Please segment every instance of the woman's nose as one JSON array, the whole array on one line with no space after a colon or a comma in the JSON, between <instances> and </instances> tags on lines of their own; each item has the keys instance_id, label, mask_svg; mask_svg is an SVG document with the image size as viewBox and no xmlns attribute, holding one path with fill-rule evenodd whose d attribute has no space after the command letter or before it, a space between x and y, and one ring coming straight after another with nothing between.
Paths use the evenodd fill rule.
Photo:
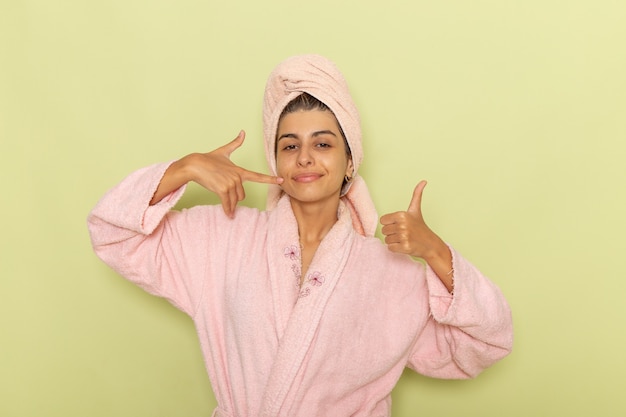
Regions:
<instances>
[{"instance_id":1,"label":"woman's nose","mask_svg":"<svg viewBox=\"0 0 626 417\"><path fill-rule=\"evenodd\" d=\"M309 150L304 147L302 147L298 155L297 161L298 165L303 166L308 166L312 164L313 163L313 159L311 154Z\"/></svg>"}]
</instances>

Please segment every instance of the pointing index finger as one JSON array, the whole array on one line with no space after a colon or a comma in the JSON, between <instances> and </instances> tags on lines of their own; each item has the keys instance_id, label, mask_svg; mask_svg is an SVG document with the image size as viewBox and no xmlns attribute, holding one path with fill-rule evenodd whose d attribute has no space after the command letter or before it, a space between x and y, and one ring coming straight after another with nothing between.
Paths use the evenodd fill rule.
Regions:
<instances>
[{"instance_id":1,"label":"pointing index finger","mask_svg":"<svg viewBox=\"0 0 626 417\"><path fill-rule=\"evenodd\" d=\"M272 184L280 184L283 182L283 178L277 176L273 176L247 170L244 169L242 175L242 180L247 181L259 183Z\"/></svg>"}]
</instances>

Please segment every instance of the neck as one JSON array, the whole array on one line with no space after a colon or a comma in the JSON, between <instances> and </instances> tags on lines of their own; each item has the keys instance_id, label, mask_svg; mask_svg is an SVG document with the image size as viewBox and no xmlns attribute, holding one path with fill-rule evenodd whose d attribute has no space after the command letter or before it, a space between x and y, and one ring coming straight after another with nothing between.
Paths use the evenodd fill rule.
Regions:
<instances>
[{"instance_id":1,"label":"neck","mask_svg":"<svg viewBox=\"0 0 626 417\"><path fill-rule=\"evenodd\" d=\"M319 243L326 235L337 221L337 213L339 205L338 197L335 201L323 203L305 203L291 200L291 206L298 225L298 230L301 244L305 245L311 243Z\"/></svg>"}]
</instances>

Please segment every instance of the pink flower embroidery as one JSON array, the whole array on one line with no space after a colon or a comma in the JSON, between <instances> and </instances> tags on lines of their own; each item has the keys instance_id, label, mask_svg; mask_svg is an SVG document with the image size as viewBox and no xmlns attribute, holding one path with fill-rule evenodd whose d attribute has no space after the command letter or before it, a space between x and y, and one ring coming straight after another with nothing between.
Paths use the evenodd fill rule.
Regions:
<instances>
[{"instance_id":1,"label":"pink flower embroidery","mask_svg":"<svg viewBox=\"0 0 626 417\"><path fill-rule=\"evenodd\" d=\"M324 283L325 279L324 278L321 274L320 272L315 271L308 275L308 281L314 286L320 286Z\"/></svg>"},{"instance_id":2,"label":"pink flower embroidery","mask_svg":"<svg viewBox=\"0 0 626 417\"><path fill-rule=\"evenodd\" d=\"M294 263L291 267L292 271L296 278L300 279L301 277L301 272L300 267L299 265Z\"/></svg>"},{"instance_id":3,"label":"pink flower embroidery","mask_svg":"<svg viewBox=\"0 0 626 417\"><path fill-rule=\"evenodd\" d=\"M307 287L303 289L302 289L299 294L299 298L302 298L308 296L310 293L310 289L311 288Z\"/></svg>"},{"instance_id":4,"label":"pink flower embroidery","mask_svg":"<svg viewBox=\"0 0 626 417\"><path fill-rule=\"evenodd\" d=\"M293 245L286 247L284 250L284 256L292 260L298 260L300 257L300 251L298 247L294 245Z\"/></svg>"},{"instance_id":5,"label":"pink flower embroidery","mask_svg":"<svg viewBox=\"0 0 626 417\"><path fill-rule=\"evenodd\" d=\"M300 287L301 275L301 270L299 265L295 263L291 265L291 268L295 278L294 282L295 286L299 288Z\"/></svg>"}]
</instances>

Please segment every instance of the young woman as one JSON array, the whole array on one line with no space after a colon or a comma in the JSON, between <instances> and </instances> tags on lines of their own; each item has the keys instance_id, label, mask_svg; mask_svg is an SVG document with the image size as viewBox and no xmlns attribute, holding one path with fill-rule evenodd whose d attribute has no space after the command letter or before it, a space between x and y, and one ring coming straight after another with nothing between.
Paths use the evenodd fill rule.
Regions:
<instances>
[{"instance_id":1,"label":"young woman","mask_svg":"<svg viewBox=\"0 0 626 417\"><path fill-rule=\"evenodd\" d=\"M156 296L165 297L194 320L218 405L214 417L275 416L390 416L390 394L406 366L428 376L443 378L471 378L510 352L512 344L512 327L510 309L497 287L425 225L420 208L425 181L417 185L408 210L381 217L386 246L373 236L378 219L363 179L357 173L362 157L360 122L343 77L334 64L320 56L306 55L289 58L274 69L267 83L264 106L265 149L272 176L254 172L232 164L229 156L243 144L244 133L212 152L192 154L171 163L159 164L136 171L114 188L94 208L88 219L95 252L118 272ZM179 212L171 209L192 180L220 196L221 206L200 206ZM245 196L242 182L253 181L269 184L268 211L236 206ZM407 254L424 259L427 265L412 260Z\"/></svg>"}]
</instances>

